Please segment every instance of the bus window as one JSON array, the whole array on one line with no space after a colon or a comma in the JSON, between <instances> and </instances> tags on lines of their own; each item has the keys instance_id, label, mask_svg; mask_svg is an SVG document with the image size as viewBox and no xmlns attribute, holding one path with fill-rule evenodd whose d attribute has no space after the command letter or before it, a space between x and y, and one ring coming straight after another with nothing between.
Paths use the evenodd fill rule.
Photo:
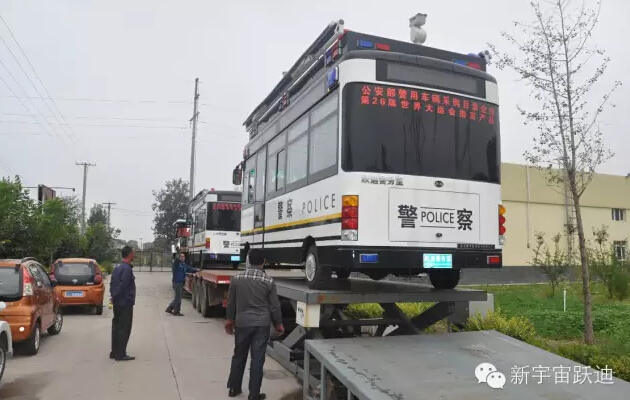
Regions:
<instances>
[{"instance_id":1,"label":"bus window","mask_svg":"<svg viewBox=\"0 0 630 400\"><path fill-rule=\"evenodd\" d=\"M337 135L338 129L337 104L337 92L335 92L313 109L311 113L310 130L311 139L309 161L309 174L313 174L335 165L337 161Z\"/></svg>"},{"instance_id":2,"label":"bus window","mask_svg":"<svg viewBox=\"0 0 630 400\"><path fill-rule=\"evenodd\" d=\"M256 202L264 201L264 188L265 182L266 152L266 148L263 147L259 152L257 156L256 174L255 199Z\"/></svg>"}]
</instances>

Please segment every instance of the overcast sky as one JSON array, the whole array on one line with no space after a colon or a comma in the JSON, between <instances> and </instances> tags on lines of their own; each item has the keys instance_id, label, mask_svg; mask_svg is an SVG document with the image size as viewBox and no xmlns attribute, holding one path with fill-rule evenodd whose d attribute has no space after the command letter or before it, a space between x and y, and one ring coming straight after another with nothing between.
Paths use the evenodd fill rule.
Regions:
<instances>
[{"instance_id":1,"label":"overcast sky","mask_svg":"<svg viewBox=\"0 0 630 400\"><path fill-rule=\"evenodd\" d=\"M124 240L152 240L152 190L159 190L170 178L189 178L191 137L190 121L195 77L200 78L200 121L197 146L196 192L202 188L231 189L231 170L240 161L247 136L241 124L330 21L342 18L347 29L409 41L408 19L418 12L428 13L426 45L465 53L482 51L488 41L508 49L500 34L502 30L514 31L513 20L532 20L527 0L454 0L443 2L348 0L321 1L284 0L215 2L198 0L0 0L0 13L17 39L16 43L0 21L0 35L17 60L0 40L0 45L0 103L0 175L20 175L26 186L45 185L75 187L77 196L81 197L83 169L74 163L86 161L97 165L88 172L87 207L107 201L115 202L111 224L121 229ZM598 96L617 79L625 83L613 98L619 107L607 111L603 117L607 145L618 154L599 171L624 175L630 172L629 114L624 106L630 99L630 57L627 49L629 2L622 0L606 0L593 40L605 48L612 61L593 96ZM522 154L532 143L533 131L523 125L515 107L528 99L529 91L516 82L513 76L490 66L489 71L499 81L503 162L524 162ZM48 97L45 88L54 100L44 102L40 97ZM73 191L61 190L61 195L71 195ZM29 61L43 84L34 74ZM28 59L22 55L18 42Z\"/></svg>"}]
</instances>

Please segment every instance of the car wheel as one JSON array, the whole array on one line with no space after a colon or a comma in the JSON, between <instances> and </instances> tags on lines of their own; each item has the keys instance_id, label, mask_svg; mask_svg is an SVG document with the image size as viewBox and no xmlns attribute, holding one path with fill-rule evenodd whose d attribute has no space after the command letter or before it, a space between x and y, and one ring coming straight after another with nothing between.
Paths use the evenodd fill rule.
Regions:
<instances>
[{"instance_id":1,"label":"car wheel","mask_svg":"<svg viewBox=\"0 0 630 400\"><path fill-rule=\"evenodd\" d=\"M100 305L95 306L95 314L98 315L102 315L103 313L103 306L102 304Z\"/></svg>"},{"instance_id":2,"label":"car wheel","mask_svg":"<svg viewBox=\"0 0 630 400\"><path fill-rule=\"evenodd\" d=\"M1 381L6 367L7 359L8 345L6 337L4 335L0 337L0 381Z\"/></svg>"},{"instance_id":3,"label":"car wheel","mask_svg":"<svg viewBox=\"0 0 630 400\"><path fill-rule=\"evenodd\" d=\"M39 351L41 336L41 331L40 322L38 321L33 328L31 335L24 344L24 350L27 355L36 355Z\"/></svg>"},{"instance_id":4,"label":"car wheel","mask_svg":"<svg viewBox=\"0 0 630 400\"><path fill-rule=\"evenodd\" d=\"M458 285L460 278L460 269L455 269L453 270L439 270L429 271L428 275L431 283L435 289L442 290L454 289Z\"/></svg>"},{"instance_id":5,"label":"car wheel","mask_svg":"<svg viewBox=\"0 0 630 400\"><path fill-rule=\"evenodd\" d=\"M55 319L53 324L52 326L48 328L48 333L51 335L55 335L59 334L62 328L63 324L63 315L60 308L59 307L55 315Z\"/></svg>"},{"instance_id":6,"label":"car wheel","mask_svg":"<svg viewBox=\"0 0 630 400\"><path fill-rule=\"evenodd\" d=\"M322 266L319 262L317 249L315 245L311 245L308 249L305 259L305 273L308 286L313 289L322 289L330 282L332 270L326 266Z\"/></svg>"}]
</instances>

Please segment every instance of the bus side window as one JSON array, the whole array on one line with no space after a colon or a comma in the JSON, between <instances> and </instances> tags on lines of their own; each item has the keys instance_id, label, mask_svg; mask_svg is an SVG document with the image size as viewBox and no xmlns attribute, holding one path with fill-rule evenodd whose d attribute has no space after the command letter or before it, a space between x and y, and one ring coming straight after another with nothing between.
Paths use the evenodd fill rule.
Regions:
<instances>
[{"instance_id":1,"label":"bus side window","mask_svg":"<svg viewBox=\"0 0 630 400\"><path fill-rule=\"evenodd\" d=\"M255 170L256 169L251 169L248 174L249 175L248 190L248 201L249 205L254 203L254 199L255 191L254 193L256 175Z\"/></svg>"}]
</instances>

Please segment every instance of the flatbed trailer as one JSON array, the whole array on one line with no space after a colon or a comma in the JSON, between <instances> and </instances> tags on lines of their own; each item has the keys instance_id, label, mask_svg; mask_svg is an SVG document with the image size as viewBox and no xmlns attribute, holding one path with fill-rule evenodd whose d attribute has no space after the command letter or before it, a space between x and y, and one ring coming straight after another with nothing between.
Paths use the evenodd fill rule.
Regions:
<instances>
[{"instance_id":1,"label":"flatbed trailer","mask_svg":"<svg viewBox=\"0 0 630 400\"><path fill-rule=\"evenodd\" d=\"M228 266L229 269L212 269L202 270L197 273L187 274L184 286L184 291L191 295L192 306L205 317L223 317L225 314L225 309L227 305L227 296L231 278L243 270L241 269L231 269L232 267ZM266 273L273 278L284 277L304 277L303 271L287 270L266 270Z\"/></svg>"}]
</instances>

